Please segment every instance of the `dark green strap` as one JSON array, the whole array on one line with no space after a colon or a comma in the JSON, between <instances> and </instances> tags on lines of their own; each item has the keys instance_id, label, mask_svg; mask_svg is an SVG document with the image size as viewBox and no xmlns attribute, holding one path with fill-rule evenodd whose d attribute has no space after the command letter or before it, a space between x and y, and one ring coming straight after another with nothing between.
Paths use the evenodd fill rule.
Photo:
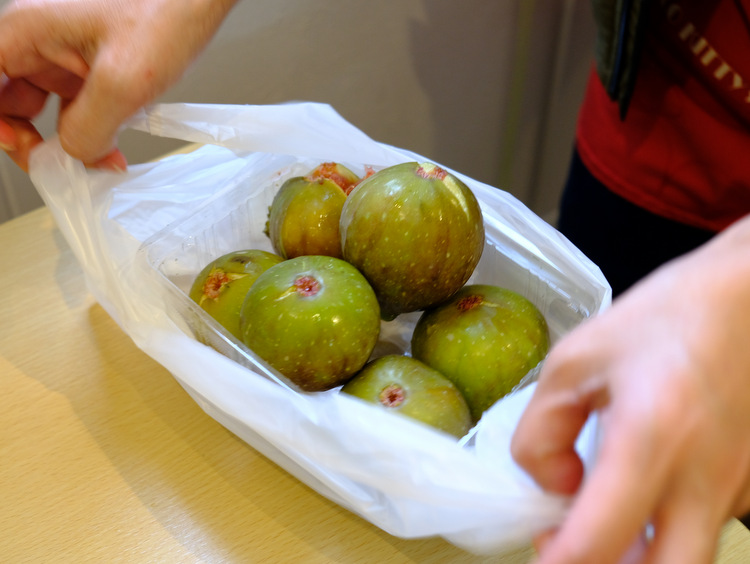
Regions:
<instances>
[{"instance_id":1,"label":"dark green strap","mask_svg":"<svg viewBox=\"0 0 750 564\"><path fill-rule=\"evenodd\" d=\"M635 85L647 20L646 8L650 0L593 0L592 3L597 29L596 57L598 74L610 97L619 103L621 119L625 118L629 102Z\"/></svg>"}]
</instances>

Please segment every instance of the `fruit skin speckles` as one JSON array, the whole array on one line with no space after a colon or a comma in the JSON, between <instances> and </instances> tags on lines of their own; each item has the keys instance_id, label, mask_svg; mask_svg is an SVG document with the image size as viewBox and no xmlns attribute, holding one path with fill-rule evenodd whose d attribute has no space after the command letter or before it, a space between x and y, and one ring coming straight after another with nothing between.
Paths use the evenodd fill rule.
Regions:
<instances>
[{"instance_id":1,"label":"fruit skin speckles","mask_svg":"<svg viewBox=\"0 0 750 564\"><path fill-rule=\"evenodd\" d=\"M472 421L467 403L455 385L437 371L411 357L400 355L388 355L371 361L342 388L342 392L359 398L387 411L414 419L457 437L462 437L469 431Z\"/></svg>"},{"instance_id":2,"label":"fruit skin speckles","mask_svg":"<svg viewBox=\"0 0 750 564\"><path fill-rule=\"evenodd\" d=\"M356 266L366 277L376 292L384 319L392 319L401 313L420 310L445 300L461 288L469 279L481 257L485 242L484 222L478 202L469 188L457 178L431 163L413 163L395 165L377 172L360 183L348 197L341 212L340 229L343 258Z\"/></svg>"},{"instance_id":3,"label":"fruit skin speckles","mask_svg":"<svg viewBox=\"0 0 750 564\"><path fill-rule=\"evenodd\" d=\"M241 310L240 325L243 342L260 357L304 391L321 391L341 385L359 371L368 359L377 342L380 331L380 310L374 292L366 280L352 265L332 256L302 256L287 260L269 269L261 275L248 293Z\"/></svg>"},{"instance_id":4,"label":"fruit skin speckles","mask_svg":"<svg viewBox=\"0 0 750 564\"><path fill-rule=\"evenodd\" d=\"M514 291L490 285L467 285L446 302L423 312L412 334L412 354L450 379L463 392L475 421L498 400L513 390L525 375L544 359L549 349L550 341L548 328L544 315L527 299Z\"/></svg>"}]
</instances>

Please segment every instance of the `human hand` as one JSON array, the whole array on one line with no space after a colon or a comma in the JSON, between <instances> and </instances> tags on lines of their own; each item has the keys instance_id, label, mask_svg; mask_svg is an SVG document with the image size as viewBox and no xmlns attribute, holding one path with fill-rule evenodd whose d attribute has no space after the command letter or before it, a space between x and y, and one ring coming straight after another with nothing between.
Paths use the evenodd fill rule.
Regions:
<instances>
[{"instance_id":1,"label":"human hand","mask_svg":"<svg viewBox=\"0 0 750 564\"><path fill-rule=\"evenodd\" d=\"M729 517L746 513L750 507L750 348L747 337L750 325L750 217L745 218L700 249L659 269L616 300L610 310L582 325L559 341L546 360L536 389L512 439L512 454L543 488L553 492L576 495L565 521L545 538L540 549L540 564L592 562L598 564L617 563L639 540L647 523L653 526L653 540L629 553L630 562L668 563L711 563L721 528ZM597 462L584 481L582 464L573 446L583 424L594 409L600 412L603 436Z\"/></svg>"},{"instance_id":2,"label":"human hand","mask_svg":"<svg viewBox=\"0 0 750 564\"><path fill-rule=\"evenodd\" d=\"M176 82L188 66L207 44L237 0L17 0L6 6L0 15L0 145L20 167L27 171L29 153L42 139L32 121L43 109L51 93L59 96L60 104L57 128L63 148L72 156L94 166L124 170L126 160L115 147L118 129L125 120Z\"/></svg>"}]
</instances>

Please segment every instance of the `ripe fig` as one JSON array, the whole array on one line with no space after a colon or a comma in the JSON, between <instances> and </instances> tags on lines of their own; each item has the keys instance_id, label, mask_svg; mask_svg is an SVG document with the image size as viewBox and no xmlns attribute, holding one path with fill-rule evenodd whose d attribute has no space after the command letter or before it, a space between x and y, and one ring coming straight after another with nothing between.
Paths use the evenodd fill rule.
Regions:
<instances>
[{"instance_id":1,"label":"ripe fig","mask_svg":"<svg viewBox=\"0 0 750 564\"><path fill-rule=\"evenodd\" d=\"M388 355L369 362L362 370L343 386L342 391L379 406L391 412L410 417L460 438L468 432L472 424L472 419L466 401L455 385L437 371L411 357L399 355Z\"/></svg>"},{"instance_id":2,"label":"ripe fig","mask_svg":"<svg viewBox=\"0 0 750 564\"><path fill-rule=\"evenodd\" d=\"M470 408L474 421L478 421L483 412L518 385L522 378L546 356L549 348L549 332L545 318L533 303L516 292L491 285L467 285L446 302L424 312L415 326L411 343L413 356L440 372L454 383L463 394Z\"/></svg>"},{"instance_id":3,"label":"ripe fig","mask_svg":"<svg viewBox=\"0 0 750 564\"><path fill-rule=\"evenodd\" d=\"M355 187L344 204L340 223L343 257L361 271L373 287L379 300L383 319L394 319L398 314L423 309L448 299L466 283L480 259L485 243L484 225L480 207L472 192L462 181L434 164L413 162L400 164L378 171Z\"/></svg>"},{"instance_id":4,"label":"ripe fig","mask_svg":"<svg viewBox=\"0 0 750 564\"><path fill-rule=\"evenodd\" d=\"M240 325L243 342L258 355L303 390L320 391L335 387L352 377L367 361L378 339L380 330L380 311L374 292L364 277L350 264L340 259L326 256L300 256L283 262L270 268L260 276L248 293L241 310Z\"/></svg>"},{"instance_id":5,"label":"ripe fig","mask_svg":"<svg viewBox=\"0 0 750 564\"><path fill-rule=\"evenodd\" d=\"M356 174L342 164L334 162L327 162L319 165L306 176L311 180L328 179L335 183L348 195L361 180Z\"/></svg>"},{"instance_id":6,"label":"ripe fig","mask_svg":"<svg viewBox=\"0 0 750 564\"><path fill-rule=\"evenodd\" d=\"M304 255L325 255L341 258L341 244L339 232L339 221L342 208L348 193L360 180L358 176L344 166L337 163L323 163L311 171L307 176L290 178L280 188L270 206L266 231L276 252L286 259Z\"/></svg>"},{"instance_id":7,"label":"ripe fig","mask_svg":"<svg viewBox=\"0 0 750 564\"><path fill-rule=\"evenodd\" d=\"M252 249L236 251L223 255L212 261L203 268L194 281L188 296L236 338L241 339L239 327L240 310L248 290L262 272L283 260L280 256L261 250Z\"/></svg>"}]
</instances>

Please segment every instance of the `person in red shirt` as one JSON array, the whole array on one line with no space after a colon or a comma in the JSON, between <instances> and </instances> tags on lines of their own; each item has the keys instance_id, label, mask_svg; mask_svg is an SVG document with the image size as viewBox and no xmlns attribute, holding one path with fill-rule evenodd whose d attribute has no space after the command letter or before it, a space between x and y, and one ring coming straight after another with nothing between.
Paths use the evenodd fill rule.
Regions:
<instances>
[{"instance_id":1,"label":"person in red shirt","mask_svg":"<svg viewBox=\"0 0 750 564\"><path fill-rule=\"evenodd\" d=\"M585 322L557 342L545 362L532 397L513 436L511 451L518 462L546 490L575 496L565 521L540 544L540 563L617 562L621 557L661 564L711 562L724 521L750 511L750 348L746 343L750 327L750 229L744 157L747 144L747 114L743 102L748 68L742 56L747 48L747 0L687 1L593 0L604 20L646 9L646 33L635 87L610 101L612 82L600 85L592 78L583 107L577 137L578 156L562 205L561 228L597 262L620 289L611 309ZM27 167L29 151L42 140L32 123L50 92L60 93L62 101L58 129L64 149L83 162L117 169L126 165L116 149L116 132L122 121L173 84L214 33L235 0L197 0L187 12L183 0L15 0L0 15L0 145L21 167ZM574 446L582 426L594 410L601 414L602 441L598 461L586 478ZM645 524L652 524L652 537L646 545L640 542ZM621 262L626 276L618 283L614 270ZM627 17L617 33L633 29ZM615 50L615 76L619 77L619 50Z\"/></svg>"},{"instance_id":2,"label":"person in red shirt","mask_svg":"<svg viewBox=\"0 0 750 564\"><path fill-rule=\"evenodd\" d=\"M683 0L648 3L642 50L633 91L624 118L617 100L612 100L596 71L592 69L578 121L575 152L561 204L558 229L599 265L617 295L658 266L707 242L712 236L750 212L750 96L750 21L741 1L712 2Z\"/></svg>"}]
</instances>

